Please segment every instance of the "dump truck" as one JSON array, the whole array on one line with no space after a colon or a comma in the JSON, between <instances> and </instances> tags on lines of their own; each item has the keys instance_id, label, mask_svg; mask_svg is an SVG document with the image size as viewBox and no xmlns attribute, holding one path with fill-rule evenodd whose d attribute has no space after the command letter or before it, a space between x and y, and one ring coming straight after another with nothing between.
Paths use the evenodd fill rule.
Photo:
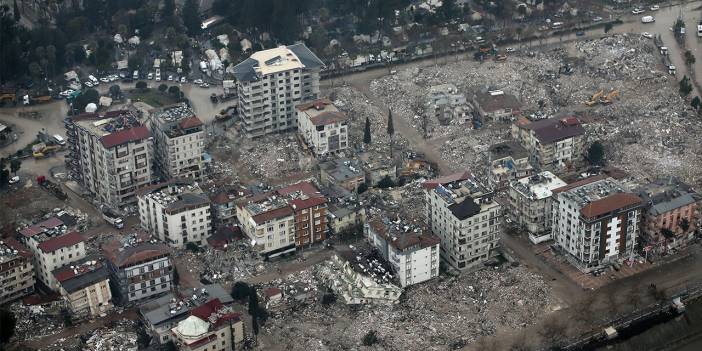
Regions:
<instances>
[{"instance_id":1,"label":"dump truck","mask_svg":"<svg viewBox=\"0 0 702 351\"><path fill-rule=\"evenodd\" d=\"M118 229L120 229L124 228L124 222L121 216L114 212L109 209L110 208L103 207L102 210L102 215L103 219L113 226Z\"/></svg>"}]
</instances>

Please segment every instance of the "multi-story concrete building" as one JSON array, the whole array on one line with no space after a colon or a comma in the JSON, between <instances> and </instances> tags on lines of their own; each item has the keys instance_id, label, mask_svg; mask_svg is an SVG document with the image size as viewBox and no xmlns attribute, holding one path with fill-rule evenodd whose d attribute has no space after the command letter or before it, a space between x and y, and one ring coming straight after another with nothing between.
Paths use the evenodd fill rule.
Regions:
<instances>
[{"instance_id":1,"label":"multi-story concrete building","mask_svg":"<svg viewBox=\"0 0 702 351\"><path fill-rule=\"evenodd\" d=\"M429 231L424 225L416 225L412 223L399 221L393 222L386 217L378 216L369 220L365 228L366 237L371 244L391 266L399 279L401 287L405 287L416 284L438 277L440 257L439 253L440 239Z\"/></svg>"},{"instance_id":2,"label":"multi-story concrete building","mask_svg":"<svg viewBox=\"0 0 702 351\"><path fill-rule=\"evenodd\" d=\"M530 240L535 244L553 239L551 233L552 215L552 191L567 185L566 183L551 173L546 171L536 175L519 179L511 183L509 188L510 210L510 217L515 223L528 231Z\"/></svg>"},{"instance_id":3,"label":"multi-story concrete building","mask_svg":"<svg viewBox=\"0 0 702 351\"><path fill-rule=\"evenodd\" d=\"M561 188L554 189L552 233L556 243L565 253L570 262L582 271L588 272L618 261L632 258L638 235L642 209L644 205L641 198L632 193L628 193L615 179L598 176L579 181Z\"/></svg>"},{"instance_id":4,"label":"multi-story concrete building","mask_svg":"<svg viewBox=\"0 0 702 351\"><path fill-rule=\"evenodd\" d=\"M237 188L233 188L220 191L213 196L211 198L215 224L220 225L229 226L237 223L236 212L236 202L240 199L251 195L251 191L242 187Z\"/></svg>"},{"instance_id":5,"label":"multi-story concrete building","mask_svg":"<svg viewBox=\"0 0 702 351\"><path fill-rule=\"evenodd\" d=\"M210 203L208 196L203 193L199 187L178 181L172 181L140 189L138 193L139 202L138 202L141 226L154 236L165 242L171 247L182 248L188 243L193 243L197 245L204 245L212 230L212 223Z\"/></svg>"},{"instance_id":6,"label":"multi-story concrete building","mask_svg":"<svg viewBox=\"0 0 702 351\"><path fill-rule=\"evenodd\" d=\"M66 162L70 175L100 202L114 208L137 202L135 194L137 188L149 184L153 179L152 167L153 143L150 131L140 123L136 115L128 111L111 111L104 114L87 113L65 119L68 150Z\"/></svg>"},{"instance_id":7,"label":"multi-story concrete building","mask_svg":"<svg viewBox=\"0 0 702 351\"><path fill-rule=\"evenodd\" d=\"M293 252L296 248L320 242L326 239L326 199L312 183L302 182L274 191L248 197L237 202L237 217L244 233L255 242L256 249L261 253L269 257L274 257L284 253Z\"/></svg>"},{"instance_id":8,"label":"multi-story concrete building","mask_svg":"<svg viewBox=\"0 0 702 351\"><path fill-rule=\"evenodd\" d=\"M553 171L570 169L583 162L585 149L585 131L577 118L573 116L558 117L531 122L525 118L521 118L512 125L511 131L512 137L520 143L529 153L531 163L540 171L548 170Z\"/></svg>"},{"instance_id":9,"label":"multi-story concrete building","mask_svg":"<svg viewBox=\"0 0 702 351\"><path fill-rule=\"evenodd\" d=\"M534 172L533 168L529 162L529 153L519 144L513 141L508 141L492 145L488 150L488 158L489 168L488 177L489 185L494 189L499 190L506 189L509 185L511 181L525 177L531 176Z\"/></svg>"},{"instance_id":10,"label":"multi-story concrete building","mask_svg":"<svg viewBox=\"0 0 702 351\"><path fill-rule=\"evenodd\" d=\"M250 137L258 137L268 134L290 130L296 128L296 119L295 106L299 104L317 99L319 95L319 88L320 70L325 64L303 44L295 44L257 52L233 68L237 83L237 92L239 104L238 111L243 123L243 132Z\"/></svg>"},{"instance_id":11,"label":"multi-story concrete building","mask_svg":"<svg viewBox=\"0 0 702 351\"><path fill-rule=\"evenodd\" d=\"M449 267L459 270L463 270L477 266L489 258L493 249L499 245L499 238L501 227L501 206L493 199L494 193L478 182L476 178L468 171L463 172L424 182L426 214L427 223L433 233L441 239L441 258Z\"/></svg>"},{"instance_id":12,"label":"multi-story concrete building","mask_svg":"<svg viewBox=\"0 0 702 351\"><path fill-rule=\"evenodd\" d=\"M348 149L349 145L347 120L347 116L336 108L329 99L319 99L308 103L300 104L296 108L298 131L312 151L317 156L322 156L330 154L338 154L343 152Z\"/></svg>"},{"instance_id":13,"label":"multi-story concrete building","mask_svg":"<svg viewBox=\"0 0 702 351\"><path fill-rule=\"evenodd\" d=\"M240 313L234 311L231 307L223 305L219 299L214 299L191 310L191 315L184 320L179 322L177 326L170 331L172 331L173 339L179 350L188 351L234 351L243 349L244 331L244 324Z\"/></svg>"},{"instance_id":14,"label":"multi-story concrete building","mask_svg":"<svg viewBox=\"0 0 702 351\"><path fill-rule=\"evenodd\" d=\"M54 270L71 264L84 258L86 254L84 240L83 236L77 232L72 232L66 233L66 228L62 221L57 218L53 217L52 218L20 230L20 237L23 243L27 246L34 256L34 266L37 279L47 286L50 290L58 291L59 285L53 274Z\"/></svg>"},{"instance_id":15,"label":"multi-story concrete building","mask_svg":"<svg viewBox=\"0 0 702 351\"><path fill-rule=\"evenodd\" d=\"M512 120L516 117L521 115L521 104L515 96L508 94L501 90L490 90L492 91L477 92L472 99L476 110L482 121L508 121Z\"/></svg>"},{"instance_id":16,"label":"multi-story concrete building","mask_svg":"<svg viewBox=\"0 0 702 351\"><path fill-rule=\"evenodd\" d=\"M642 230L642 237L647 250L652 250L656 253L662 253L673 248L685 246L694 236L700 217L699 208L702 197L688 185L674 178L670 177L656 180L642 186L635 191L643 200L646 206L643 216Z\"/></svg>"},{"instance_id":17,"label":"multi-story concrete building","mask_svg":"<svg viewBox=\"0 0 702 351\"><path fill-rule=\"evenodd\" d=\"M122 244L118 241L114 241L103 247L103 252L108 259L107 263L115 291L115 300L124 305L152 298L173 290L173 271L172 252L169 246L162 243L143 242Z\"/></svg>"},{"instance_id":18,"label":"multi-story concrete building","mask_svg":"<svg viewBox=\"0 0 702 351\"><path fill-rule=\"evenodd\" d=\"M87 258L69 265L53 270L53 274L60 286L59 291L73 317L78 319L89 318L100 316L104 316L113 308L111 291L109 281L109 272L100 258Z\"/></svg>"},{"instance_id":19,"label":"multi-story concrete building","mask_svg":"<svg viewBox=\"0 0 702 351\"><path fill-rule=\"evenodd\" d=\"M320 172L320 179L322 184L327 186L336 185L351 192L356 192L361 184L365 183L365 174L358 160L344 159L332 159L319 164Z\"/></svg>"},{"instance_id":20,"label":"multi-story concrete building","mask_svg":"<svg viewBox=\"0 0 702 351\"><path fill-rule=\"evenodd\" d=\"M425 114L427 118L436 119L441 125L456 124L462 124L469 123L472 119L470 106L467 102L466 98L463 94L459 93L455 85L451 84L443 84L439 85L431 86L425 104Z\"/></svg>"},{"instance_id":21,"label":"multi-story concrete building","mask_svg":"<svg viewBox=\"0 0 702 351\"><path fill-rule=\"evenodd\" d=\"M7 303L34 292L35 276L32 255L27 249L13 238L7 238L0 241L0 305Z\"/></svg>"},{"instance_id":22,"label":"multi-story concrete building","mask_svg":"<svg viewBox=\"0 0 702 351\"><path fill-rule=\"evenodd\" d=\"M165 179L184 179L201 180L204 175L205 134L202 122L186 104L179 104L164 108L153 115L151 119L151 128L154 139L154 160L159 176Z\"/></svg>"}]
</instances>

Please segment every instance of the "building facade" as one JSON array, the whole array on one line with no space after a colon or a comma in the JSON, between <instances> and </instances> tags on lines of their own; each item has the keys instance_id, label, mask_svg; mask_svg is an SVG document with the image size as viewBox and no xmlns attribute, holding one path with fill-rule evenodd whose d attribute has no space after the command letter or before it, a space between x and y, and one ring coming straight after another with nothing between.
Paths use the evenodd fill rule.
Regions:
<instances>
[{"instance_id":1,"label":"building facade","mask_svg":"<svg viewBox=\"0 0 702 351\"><path fill-rule=\"evenodd\" d=\"M443 262L453 269L464 270L480 265L489 258L493 250L498 247L501 228L501 206L493 199L494 193L478 182L470 172L466 171L448 176L424 182L423 186L425 193L425 213L428 227L441 239L440 251Z\"/></svg>"},{"instance_id":2,"label":"building facade","mask_svg":"<svg viewBox=\"0 0 702 351\"><path fill-rule=\"evenodd\" d=\"M642 199L632 193L627 193L621 185L611 178L593 177L554 190L552 232L556 243L565 253L570 262L582 271L587 272L601 268L609 264L632 258L640 230L640 224L643 205Z\"/></svg>"},{"instance_id":3,"label":"building facade","mask_svg":"<svg viewBox=\"0 0 702 351\"><path fill-rule=\"evenodd\" d=\"M151 128L154 139L154 161L160 177L164 179L190 179L196 181L202 180L204 176L205 133L201 121L187 105L183 104L167 107L154 114L151 119Z\"/></svg>"},{"instance_id":4,"label":"building facade","mask_svg":"<svg viewBox=\"0 0 702 351\"><path fill-rule=\"evenodd\" d=\"M79 319L98 317L99 316L104 317L113 308L111 291L109 281L109 273L106 267L100 259L94 259L88 258L75 263L69 266L65 266L54 270L53 274L59 284L59 291L73 317Z\"/></svg>"},{"instance_id":5,"label":"building facade","mask_svg":"<svg viewBox=\"0 0 702 351\"><path fill-rule=\"evenodd\" d=\"M312 151L317 157L332 154L332 155L342 153L348 149L349 145L347 119L346 115L335 107L329 99L319 99L308 103L297 105L296 110L298 131Z\"/></svg>"},{"instance_id":6,"label":"building facade","mask_svg":"<svg viewBox=\"0 0 702 351\"><path fill-rule=\"evenodd\" d=\"M500 190L508 188L510 183L514 180L530 176L535 172L529 161L529 153L520 145L513 141L508 141L492 145L488 150L488 157L489 169L488 178L489 184L493 189Z\"/></svg>"},{"instance_id":7,"label":"building facade","mask_svg":"<svg viewBox=\"0 0 702 351\"><path fill-rule=\"evenodd\" d=\"M510 211L510 217L518 226L522 227L528 231L530 241L535 244L553 239L551 234L552 216L552 191L558 188L568 185L550 172L546 171L536 175L520 179L512 182L509 189Z\"/></svg>"},{"instance_id":8,"label":"building facade","mask_svg":"<svg viewBox=\"0 0 702 351\"><path fill-rule=\"evenodd\" d=\"M236 89L239 103L238 111L242 120L244 133L250 137L259 137L267 134L285 131L296 128L296 119L295 106L299 104L317 99L319 95L319 88L320 70L325 64L303 44L295 44L257 52L233 68L237 83Z\"/></svg>"},{"instance_id":9,"label":"building facade","mask_svg":"<svg viewBox=\"0 0 702 351\"><path fill-rule=\"evenodd\" d=\"M197 245L205 245L207 237L212 233L212 221L210 201L207 195L203 193L199 187L185 183L174 181L156 185L141 189L138 194L138 202L141 226L152 234L172 247L183 248L188 243L193 243Z\"/></svg>"},{"instance_id":10,"label":"building facade","mask_svg":"<svg viewBox=\"0 0 702 351\"><path fill-rule=\"evenodd\" d=\"M7 303L30 294L34 292L35 276L32 255L28 250L13 238L7 238L0 241L0 305Z\"/></svg>"},{"instance_id":11,"label":"building facade","mask_svg":"<svg viewBox=\"0 0 702 351\"><path fill-rule=\"evenodd\" d=\"M215 299L193 309L190 316L178 323L177 327L172 329L173 338L179 350L196 351L231 351L243 349L244 331L244 324L240 313L234 312L232 308L224 306L219 299Z\"/></svg>"},{"instance_id":12,"label":"building facade","mask_svg":"<svg viewBox=\"0 0 702 351\"><path fill-rule=\"evenodd\" d=\"M72 178L93 195L100 202L114 208L120 207L137 202L136 189L150 183L153 179L152 165L153 151L153 142L150 131L140 123L135 113L121 110L108 112L104 114L88 113L65 119L68 150L66 165Z\"/></svg>"},{"instance_id":13,"label":"building facade","mask_svg":"<svg viewBox=\"0 0 702 351\"><path fill-rule=\"evenodd\" d=\"M143 242L124 246L118 245L103 248L105 255L108 259L107 264L116 294L115 299L124 305L155 297L171 291L173 287L173 270L172 251L169 246L162 243Z\"/></svg>"},{"instance_id":14,"label":"building facade","mask_svg":"<svg viewBox=\"0 0 702 351\"><path fill-rule=\"evenodd\" d=\"M573 116L546 119L532 122L522 118L513 124L511 130L512 137L520 143L529 153L531 163L540 171L555 171L574 168L584 161L585 143L585 131L577 118Z\"/></svg>"}]
</instances>

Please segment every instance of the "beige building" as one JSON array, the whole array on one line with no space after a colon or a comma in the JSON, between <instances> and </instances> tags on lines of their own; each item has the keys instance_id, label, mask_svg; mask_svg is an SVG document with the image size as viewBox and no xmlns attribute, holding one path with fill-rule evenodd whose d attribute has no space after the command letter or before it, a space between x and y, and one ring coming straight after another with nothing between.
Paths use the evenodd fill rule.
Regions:
<instances>
[{"instance_id":1,"label":"beige building","mask_svg":"<svg viewBox=\"0 0 702 351\"><path fill-rule=\"evenodd\" d=\"M513 141L508 141L489 146L488 153L489 171L488 175L489 185L494 189L499 190L506 189L509 185L511 181L521 178L530 176L535 172L529 161L529 153L520 145Z\"/></svg>"},{"instance_id":2,"label":"beige building","mask_svg":"<svg viewBox=\"0 0 702 351\"><path fill-rule=\"evenodd\" d=\"M357 160L347 159L341 158L343 159L334 159L323 162L319 164L320 172L320 179L322 184L327 186L336 185L351 192L356 192L361 184L365 183L365 174L360 164Z\"/></svg>"},{"instance_id":3,"label":"beige building","mask_svg":"<svg viewBox=\"0 0 702 351\"><path fill-rule=\"evenodd\" d=\"M511 219L518 225L528 231L530 240L535 244L553 239L551 233L552 215L552 191L567 185L566 183L551 173L546 171L536 175L519 179L511 183L509 188L510 212Z\"/></svg>"},{"instance_id":4,"label":"beige building","mask_svg":"<svg viewBox=\"0 0 702 351\"><path fill-rule=\"evenodd\" d=\"M547 170L551 171L568 170L578 166L584 160L585 144L585 131L578 119L573 116L547 119L531 122L523 118L513 124L511 130L512 137L517 141L529 152L531 163L540 171Z\"/></svg>"},{"instance_id":5,"label":"beige building","mask_svg":"<svg viewBox=\"0 0 702 351\"><path fill-rule=\"evenodd\" d=\"M319 88L320 70L324 65L322 61L303 44L295 44L256 52L248 58L234 67L234 76L236 77L239 106L238 111L243 123L242 130L250 137L259 137L267 134L285 131L296 128L296 105L314 100L319 97Z\"/></svg>"},{"instance_id":6,"label":"beige building","mask_svg":"<svg viewBox=\"0 0 702 351\"><path fill-rule=\"evenodd\" d=\"M336 235L342 233L347 230L351 230L355 227L360 229L366 221L366 213L365 208L357 204L351 204L348 203L344 204L330 204L327 212L328 218L327 222L332 233Z\"/></svg>"},{"instance_id":7,"label":"beige building","mask_svg":"<svg viewBox=\"0 0 702 351\"><path fill-rule=\"evenodd\" d=\"M347 119L346 115L335 107L329 99L319 99L308 103L302 104L296 106L298 131L312 151L317 156L322 156L330 154L338 154L343 152L348 149L349 145Z\"/></svg>"},{"instance_id":8,"label":"beige building","mask_svg":"<svg viewBox=\"0 0 702 351\"><path fill-rule=\"evenodd\" d=\"M463 270L475 267L480 265L489 258L494 249L498 247L501 228L501 206L493 199L494 193L481 184L469 171L463 172L424 182L426 214L427 223L433 233L441 239L441 259L450 267L457 270Z\"/></svg>"},{"instance_id":9,"label":"beige building","mask_svg":"<svg viewBox=\"0 0 702 351\"><path fill-rule=\"evenodd\" d=\"M171 247L182 248L189 242L204 246L212 230L212 221L210 201L207 195L197 186L176 181L172 181L140 189L138 194L140 219L142 228L148 231L154 236L165 242Z\"/></svg>"},{"instance_id":10,"label":"beige building","mask_svg":"<svg viewBox=\"0 0 702 351\"><path fill-rule=\"evenodd\" d=\"M186 104L180 104L164 108L153 115L151 119L151 128L154 139L154 160L160 176L166 179L189 179L197 181L202 180L204 176L205 133L202 122Z\"/></svg>"},{"instance_id":11,"label":"beige building","mask_svg":"<svg viewBox=\"0 0 702 351\"><path fill-rule=\"evenodd\" d=\"M0 305L7 303L34 292L35 276L32 255L27 249L13 238L7 238L0 241Z\"/></svg>"},{"instance_id":12,"label":"beige building","mask_svg":"<svg viewBox=\"0 0 702 351\"><path fill-rule=\"evenodd\" d=\"M191 310L191 315L178 323L176 327L171 330L173 339L179 350L188 351L231 351L243 349L244 331L244 324L240 313L234 312L232 308L222 304L219 299L214 299Z\"/></svg>"},{"instance_id":13,"label":"beige building","mask_svg":"<svg viewBox=\"0 0 702 351\"><path fill-rule=\"evenodd\" d=\"M150 183L154 178L152 172L153 143L150 131L140 122L135 114L129 111L120 110L107 112L103 114L87 113L65 119L68 150L66 165L72 178L76 180L100 202L114 208L136 203L136 189Z\"/></svg>"},{"instance_id":14,"label":"beige building","mask_svg":"<svg viewBox=\"0 0 702 351\"><path fill-rule=\"evenodd\" d=\"M113 308L111 291L109 284L109 272L107 268L101 260L88 258L67 266L54 270L53 274L60 286L59 291L67 305L74 318L80 319L104 316Z\"/></svg>"}]
</instances>

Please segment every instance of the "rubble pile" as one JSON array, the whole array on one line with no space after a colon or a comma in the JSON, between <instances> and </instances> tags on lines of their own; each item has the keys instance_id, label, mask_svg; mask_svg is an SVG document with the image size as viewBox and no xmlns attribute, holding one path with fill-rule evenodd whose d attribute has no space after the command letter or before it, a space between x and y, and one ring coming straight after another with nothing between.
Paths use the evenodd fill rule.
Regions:
<instances>
[{"instance_id":1,"label":"rubble pile","mask_svg":"<svg viewBox=\"0 0 702 351\"><path fill-rule=\"evenodd\" d=\"M328 306L316 304L298 309L293 313L276 315L268 321L263 329L268 340L292 350L318 349L322 350L350 349L360 347L363 336L370 330L376 330L379 336L381 349L418 350L442 350L449 346L460 346L469 344L482 335L492 335L499 329L520 329L532 324L553 301L550 289L541 277L521 267L488 269L449 278L441 278L408 288L400 304L392 306L346 306L339 302ZM329 325L337 326L330 331Z\"/></svg>"},{"instance_id":2,"label":"rubble pile","mask_svg":"<svg viewBox=\"0 0 702 351\"><path fill-rule=\"evenodd\" d=\"M320 288L320 284L314 273L317 268L299 271L289 274L282 279L276 279L266 283L263 289L270 288L276 288L281 290L283 299L281 300L283 306L290 307L305 303L316 301L318 297L318 292Z\"/></svg>"},{"instance_id":3,"label":"rubble pile","mask_svg":"<svg viewBox=\"0 0 702 351\"><path fill-rule=\"evenodd\" d=\"M26 305L21 302L17 302L10 305L10 311L14 314L16 321L15 337L19 340L34 340L59 333L64 330L64 325L63 320L60 315L60 303L42 306L36 305Z\"/></svg>"},{"instance_id":4,"label":"rubble pile","mask_svg":"<svg viewBox=\"0 0 702 351\"><path fill-rule=\"evenodd\" d=\"M203 253L194 255L195 260L189 261L201 268L197 270L208 280L214 283L223 283L239 281L259 274L266 271L266 266L260 255L252 250L250 246L242 242L234 242L222 251L209 248Z\"/></svg>"},{"instance_id":5,"label":"rubble pile","mask_svg":"<svg viewBox=\"0 0 702 351\"><path fill-rule=\"evenodd\" d=\"M238 167L245 167L255 178L268 180L277 179L284 179L293 174L300 172L307 172L311 170L313 166L312 156L304 155L294 133L288 133L271 136L265 136L255 140L251 140L242 146Z\"/></svg>"},{"instance_id":6,"label":"rubble pile","mask_svg":"<svg viewBox=\"0 0 702 351\"><path fill-rule=\"evenodd\" d=\"M90 332L92 335L88 337L83 350L88 351L100 351L104 350L109 351L135 351L138 349L137 340L137 333L134 331L137 326L135 321L124 320L112 328L102 328L94 330Z\"/></svg>"}]
</instances>

